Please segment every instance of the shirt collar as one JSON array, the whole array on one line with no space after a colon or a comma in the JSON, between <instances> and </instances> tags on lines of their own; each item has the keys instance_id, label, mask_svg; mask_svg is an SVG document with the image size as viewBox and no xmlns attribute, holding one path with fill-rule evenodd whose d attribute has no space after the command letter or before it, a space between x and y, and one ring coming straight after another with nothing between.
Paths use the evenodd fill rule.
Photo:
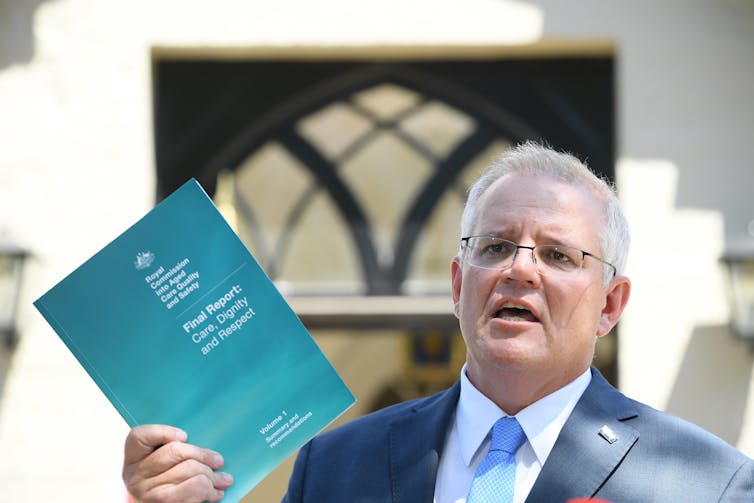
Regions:
<instances>
[{"instance_id":1,"label":"shirt collar","mask_svg":"<svg viewBox=\"0 0 754 503\"><path fill-rule=\"evenodd\" d=\"M591 372L588 368L585 372L565 386L535 402L519 412L516 416L540 464L543 465L553 447L562 427L591 380ZM483 444L494 423L500 418L508 415L474 386L466 376L465 364L460 374L461 388L456 417L456 427L458 431L462 456L465 464L470 466L476 453Z\"/></svg>"}]
</instances>

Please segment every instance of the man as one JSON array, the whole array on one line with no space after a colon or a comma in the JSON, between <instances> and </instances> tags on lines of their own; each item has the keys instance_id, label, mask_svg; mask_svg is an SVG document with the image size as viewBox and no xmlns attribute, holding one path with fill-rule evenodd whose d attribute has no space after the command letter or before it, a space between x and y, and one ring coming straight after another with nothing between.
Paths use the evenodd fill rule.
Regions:
<instances>
[{"instance_id":1,"label":"man","mask_svg":"<svg viewBox=\"0 0 754 503\"><path fill-rule=\"evenodd\" d=\"M596 339L608 333L617 322L630 296L630 280L623 274L629 242L628 227L613 190L576 159L529 142L505 153L472 187L462 218L460 251L451 264L454 309L467 347L467 360L458 383L438 395L386 408L316 437L300 450L284 502L461 502L468 501L563 502L570 498L597 497L616 502L717 501L754 503L754 461L705 431L621 395L591 366ZM218 470L223 462L217 454L185 443L185 434L167 426L151 425L134 428L126 441L124 479L131 493L140 501L218 501L232 480ZM498 420L505 417L507 431L516 430L519 438L505 462L488 461L498 454ZM496 490L510 484L510 494L492 497L476 495L488 468L509 474L486 484Z\"/></svg>"}]
</instances>

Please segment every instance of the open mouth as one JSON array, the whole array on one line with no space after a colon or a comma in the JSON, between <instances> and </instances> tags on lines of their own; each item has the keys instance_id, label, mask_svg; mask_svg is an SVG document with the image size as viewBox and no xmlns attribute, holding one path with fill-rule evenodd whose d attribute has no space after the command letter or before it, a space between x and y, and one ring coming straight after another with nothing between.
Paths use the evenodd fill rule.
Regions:
<instances>
[{"instance_id":1,"label":"open mouth","mask_svg":"<svg viewBox=\"0 0 754 503\"><path fill-rule=\"evenodd\" d=\"M528 309L522 306L507 302L495 313L495 317L506 321L517 322L539 322L539 319Z\"/></svg>"}]
</instances>

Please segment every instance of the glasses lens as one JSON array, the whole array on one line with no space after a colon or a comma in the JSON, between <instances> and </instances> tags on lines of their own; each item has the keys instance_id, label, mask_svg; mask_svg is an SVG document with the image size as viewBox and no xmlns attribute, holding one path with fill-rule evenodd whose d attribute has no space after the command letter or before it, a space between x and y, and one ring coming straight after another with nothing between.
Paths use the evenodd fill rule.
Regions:
<instances>
[{"instance_id":1,"label":"glasses lens","mask_svg":"<svg viewBox=\"0 0 754 503\"><path fill-rule=\"evenodd\" d=\"M583 262L583 252L579 249L567 246L557 245L540 245L535 248L537 263L542 273L551 272L571 272L581 270Z\"/></svg>"},{"instance_id":2,"label":"glasses lens","mask_svg":"<svg viewBox=\"0 0 754 503\"><path fill-rule=\"evenodd\" d=\"M492 269L505 268L511 264L517 248L516 244L499 238L481 236L479 237L473 237L468 240L469 249L468 254L469 263L477 267Z\"/></svg>"}]
</instances>

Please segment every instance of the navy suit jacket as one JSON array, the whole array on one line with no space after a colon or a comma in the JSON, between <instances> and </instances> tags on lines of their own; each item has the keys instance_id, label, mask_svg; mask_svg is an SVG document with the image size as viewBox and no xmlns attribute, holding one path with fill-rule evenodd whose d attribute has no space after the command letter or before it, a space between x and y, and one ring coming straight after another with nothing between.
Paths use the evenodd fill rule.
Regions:
<instances>
[{"instance_id":1,"label":"navy suit jacket","mask_svg":"<svg viewBox=\"0 0 754 503\"><path fill-rule=\"evenodd\" d=\"M628 398L611 386L595 368L592 380L564 426L526 502L557 503L579 497L598 497L614 502L754 502L754 461L711 434L694 425ZM396 405L365 416L317 437L300 449L284 503L364 503L368 502L432 503L437 470L449 425L458 400L460 386L457 382L452 388L430 397ZM598 432L606 425L615 434L612 444Z\"/></svg>"}]
</instances>

